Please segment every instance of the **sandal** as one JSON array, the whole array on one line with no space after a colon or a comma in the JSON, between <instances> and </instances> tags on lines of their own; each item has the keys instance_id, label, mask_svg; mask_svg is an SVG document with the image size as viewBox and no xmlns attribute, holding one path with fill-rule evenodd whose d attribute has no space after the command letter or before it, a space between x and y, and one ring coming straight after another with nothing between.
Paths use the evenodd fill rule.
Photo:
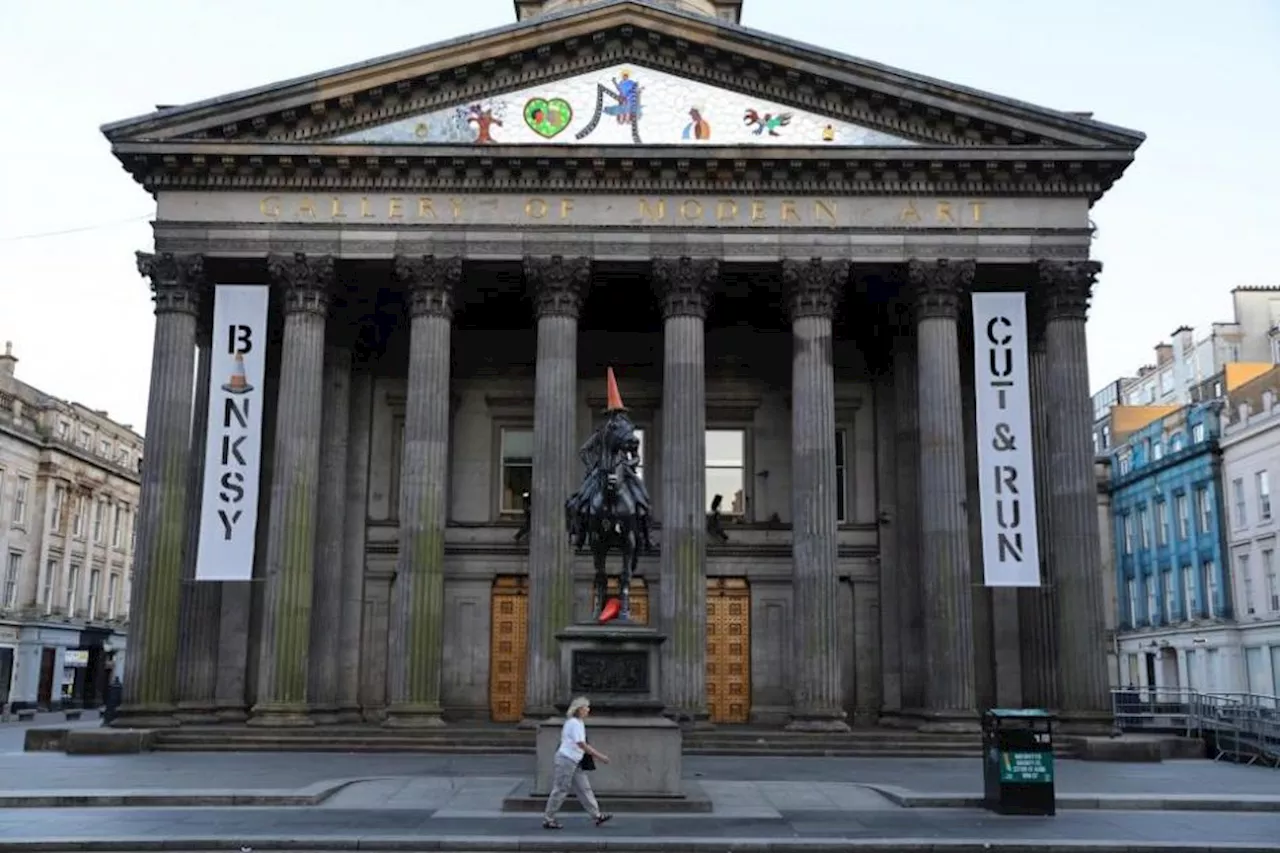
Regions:
<instances>
[{"instance_id":1,"label":"sandal","mask_svg":"<svg viewBox=\"0 0 1280 853\"><path fill-rule=\"evenodd\" d=\"M558 830L563 828L562 824L553 819L545 819L542 823L542 828L549 830Z\"/></svg>"},{"instance_id":2,"label":"sandal","mask_svg":"<svg viewBox=\"0 0 1280 853\"><path fill-rule=\"evenodd\" d=\"M594 820L596 826L600 826L610 820L613 816L612 814L603 812L596 816Z\"/></svg>"}]
</instances>

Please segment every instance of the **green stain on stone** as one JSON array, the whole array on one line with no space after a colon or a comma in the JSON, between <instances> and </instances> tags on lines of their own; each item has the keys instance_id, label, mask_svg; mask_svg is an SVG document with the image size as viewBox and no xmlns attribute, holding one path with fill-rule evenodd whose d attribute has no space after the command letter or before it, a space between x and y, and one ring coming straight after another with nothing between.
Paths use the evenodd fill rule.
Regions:
<instances>
[{"instance_id":1,"label":"green stain on stone","mask_svg":"<svg viewBox=\"0 0 1280 853\"><path fill-rule=\"evenodd\" d=\"M146 660L141 661L142 679L140 693L145 704L167 704L173 701L175 687L180 596L181 564L185 537L186 453L177 447L164 455L159 491L156 500L160 503L158 528L153 532L150 564L144 568L148 575L147 599L144 603L146 614L143 624L147 626Z\"/></svg>"},{"instance_id":2,"label":"green stain on stone","mask_svg":"<svg viewBox=\"0 0 1280 853\"><path fill-rule=\"evenodd\" d=\"M310 506L316 500L312 486L302 471L294 471L286 501L284 540L282 550L275 628L276 667L275 696L268 698L283 703L305 703L307 683L307 656L309 637L311 602L311 566L314 553L314 528L311 522Z\"/></svg>"},{"instance_id":3,"label":"green stain on stone","mask_svg":"<svg viewBox=\"0 0 1280 853\"><path fill-rule=\"evenodd\" d=\"M677 535L676 576L675 580L678 592L680 605L676 610L673 627L674 655L680 662L687 662L696 655L697 632L699 623L703 617L692 605L697 599L696 583L705 583L698 559L698 533L688 530L680 530Z\"/></svg>"},{"instance_id":4,"label":"green stain on stone","mask_svg":"<svg viewBox=\"0 0 1280 853\"><path fill-rule=\"evenodd\" d=\"M407 651L409 667L408 689L410 703L438 703L439 691L443 612L444 530L437 518L440 497L433 485L422 496L415 530L412 535L411 592L410 647Z\"/></svg>"}]
</instances>

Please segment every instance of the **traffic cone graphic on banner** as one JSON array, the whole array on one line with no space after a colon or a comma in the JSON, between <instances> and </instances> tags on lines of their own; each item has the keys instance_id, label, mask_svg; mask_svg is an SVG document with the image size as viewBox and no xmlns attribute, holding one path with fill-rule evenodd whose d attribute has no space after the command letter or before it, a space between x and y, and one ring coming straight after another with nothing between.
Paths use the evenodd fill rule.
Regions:
<instances>
[{"instance_id":1,"label":"traffic cone graphic on banner","mask_svg":"<svg viewBox=\"0 0 1280 853\"><path fill-rule=\"evenodd\" d=\"M613 369L610 366L607 370L607 386L606 413L619 412L623 412L627 411L621 399Z\"/></svg>"},{"instance_id":2,"label":"traffic cone graphic on banner","mask_svg":"<svg viewBox=\"0 0 1280 853\"><path fill-rule=\"evenodd\" d=\"M243 355L239 353L235 355L235 362L232 374L228 382L222 386L223 390L229 393L236 394L243 394L252 391L253 387L249 385L246 378Z\"/></svg>"}]
</instances>

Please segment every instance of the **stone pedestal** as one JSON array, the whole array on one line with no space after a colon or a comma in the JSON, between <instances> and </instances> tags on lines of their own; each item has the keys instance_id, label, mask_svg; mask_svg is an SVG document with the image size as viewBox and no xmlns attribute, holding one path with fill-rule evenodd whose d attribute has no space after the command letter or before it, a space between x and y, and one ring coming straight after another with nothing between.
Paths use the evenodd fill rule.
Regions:
<instances>
[{"instance_id":1,"label":"stone pedestal","mask_svg":"<svg viewBox=\"0 0 1280 853\"><path fill-rule=\"evenodd\" d=\"M560 655L560 686L558 708L563 712L574 697L587 696L593 710L586 723L588 741L612 759L609 764L599 763L589 778L605 810L628 810L641 805L659 811L710 811L710 801L698 790L682 782L682 731L679 725L661 715L665 704L660 692L659 650L666 637L655 629L631 623L615 622L604 625L576 624L557 633ZM526 811L539 808L549 794L555 753L558 749L564 717L551 717L539 725L537 737L537 774L531 786L522 786L504 801L504 811Z\"/></svg>"}]
</instances>

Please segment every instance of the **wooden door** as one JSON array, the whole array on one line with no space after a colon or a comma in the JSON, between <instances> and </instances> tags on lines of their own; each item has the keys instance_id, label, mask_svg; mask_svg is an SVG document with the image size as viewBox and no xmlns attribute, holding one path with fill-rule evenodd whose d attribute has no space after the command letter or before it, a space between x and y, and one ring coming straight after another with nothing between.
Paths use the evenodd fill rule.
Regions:
<instances>
[{"instance_id":1,"label":"wooden door","mask_svg":"<svg viewBox=\"0 0 1280 853\"><path fill-rule=\"evenodd\" d=\"M490 683L490 712L494 722L518 722L522 719L525 696L528 607L528 579L524 577L498 577L494 582L491 597Z\"/></svg>"},{"instance_id":2,"label":"wooden door","mask_svg":"<svg viewBox=\"0 0 1280 853\"><path fill-rule=\"evenodd\" d=\"M713 578L707 580L707 656L706 687L710 720L714 723L745 723L749 721L750 704L750 590L744 578Z\"/></svg>"}]
</instances>

